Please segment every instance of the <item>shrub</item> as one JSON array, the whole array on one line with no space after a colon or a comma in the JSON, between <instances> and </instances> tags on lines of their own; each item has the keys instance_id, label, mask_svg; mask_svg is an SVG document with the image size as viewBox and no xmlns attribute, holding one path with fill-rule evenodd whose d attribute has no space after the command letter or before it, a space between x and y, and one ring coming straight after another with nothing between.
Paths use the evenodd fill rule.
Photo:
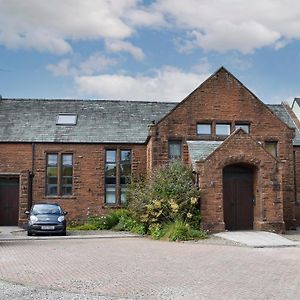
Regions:
<instances>
[{"instance_id":1,"label":"shrub","mask_svg":"<svg viewBox=\"0 0 300 300\"><path fill-rule=\"evenodd\" d=\"M127 205L130 212L136 219L143 223L149 228L151 224L164 224L172 222L176 220L181 220L194 226L199 226L200 218L200 214L198 204L198 198L200 194L194 183L194 176L191 169L179 162L173 162L168 165L157 168L149 178L136 181L129 185L127 195Z\"/></svg>"},{"instance_id":2,"label":"shrub","mask_svg":"<svg viewBox=\"0 0 300 300\"><path fill-rule=\"evenodd\" d=\"M130 231L134 233L140 234L144 234L146 233L146 229L145 225L140 223L130 216L128 215L122 215L119 220L118 224L112 229L116 230L125 231Z\"/></svg>"},{"instance_id":3,"label":"shrub","mask_svg":"<svg viewBox=\"0 0 300 300\"><path fill-rule=\"evenodd\" d=\"M157 240L161 238L163 234L163 230L162 225L157 223L154 223L150 225L148 229L148 232L153 239L157 239Z\"/></svg>"},{"instance_id":4,"label":"shrub","mask_svg":"<svg viewBox=\"0 0 300 300\"><path fill-rule=\"evenodd\" d=\"M203 239L208 237L206 235L203 231L192 228L189 224L178 220L173 223L168 224L164 227L163 231L162 238L171 241L183 241L196 239Z\"/></svg>"},{"instance_id":5,"label":"shrub","mask_svg":"<svg viewBox=\"0 0 300 300\"><path fill-rule=\"evenodd\" d=\"M107 223L107 216L94 217L90 216L89 218L88 216L87 222L86 224L94 226L98 230L110 229Z\"/></svg>"},{"instance_id":6,"label":"shrub","mask_svg":"<svg viewBox=\"0 0 300 300\"><path fill-rule=\"evenodd\" d=\"M126 194L126 199L128 211L130 212L131 216L138 220L139 220L141 215L143 214L145 210L145 205L150 201L148 193L149 194L147 186L147 180L143 177L141 177L136 180L132 181L128 186Z\"/></svg>"},{"instance_id":7,"label":"shrub","mask_svg":"<svg viewBox=\"0 0 300 300\"><path fill-rule=\"evenodd\" d=\"M194 175L190 168L177 161L165 166L158 167L149 178L143 178L133 182L129 186L127 192L127 206L129 211L135 222L144 224L144 228L151 237L155 239L164 238L171 241L205 238L206 234L199 229L201 218L198 198L199 199L200 193L194 183ZM126 228L131 231L130 226L124 226Z\"/></svg>"},{"instance_id":8,"label":"shrub","mask_svg":"<svg viewBox=\"0 0 300 300\"><path fill-rule=\"evenodd\" d=\"M98 230L98 229L94 224L84 223L86 224L78 225L69 225L67 229L70 230Z\"/></svg>"}]
</instances>

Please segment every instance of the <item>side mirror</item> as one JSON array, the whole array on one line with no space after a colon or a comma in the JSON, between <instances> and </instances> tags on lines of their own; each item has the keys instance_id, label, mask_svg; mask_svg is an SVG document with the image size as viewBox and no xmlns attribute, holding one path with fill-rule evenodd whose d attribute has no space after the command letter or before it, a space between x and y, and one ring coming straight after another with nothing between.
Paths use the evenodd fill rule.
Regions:
<instances>
[{"instance_id":1,"label":"side mirror","mask_svg":"<svg viewBox=\"0 0 300 300\"><path fill-rule=\"evenodd\" d=\"M64 210L63 215L67 215L68 213L69 212L65 211Z\"/></svg>"},{"instance_id":2,"label":"side mirror","mask_svg":"<svg viewBox=\"0 0 300 300\"><path fill-rule=\"evenodd\" d=\"M27 215L31 214L30 213L27 209L24 213Z\"/></svg>"}]
</instances>

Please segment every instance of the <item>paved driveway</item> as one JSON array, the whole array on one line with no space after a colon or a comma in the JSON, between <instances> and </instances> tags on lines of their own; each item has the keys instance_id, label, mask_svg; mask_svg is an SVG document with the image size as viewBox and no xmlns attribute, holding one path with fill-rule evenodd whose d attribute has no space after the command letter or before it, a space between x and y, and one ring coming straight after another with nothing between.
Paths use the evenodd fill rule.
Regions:
<instances>
[{"instance_id":1,"label":"paved driveway","mask_svg":"<svg viewBox=\"0 0 300 300\"><path fill-rule=\"evenodd\" d=\"M88 295L108 298L153 299L300 299L300 248L269 248L257 249L234 246L211 245L192 243L173 243L151 240L144 238L124 238L122 239L56 240L11 241L0 243L0 280L17 283L33 288L37 288L83 294L85 299ZM5 283L2 287L2 295L9 293L5 289ZM75 296L68 299L80 299Z\"/></svg>"}]
</instances>

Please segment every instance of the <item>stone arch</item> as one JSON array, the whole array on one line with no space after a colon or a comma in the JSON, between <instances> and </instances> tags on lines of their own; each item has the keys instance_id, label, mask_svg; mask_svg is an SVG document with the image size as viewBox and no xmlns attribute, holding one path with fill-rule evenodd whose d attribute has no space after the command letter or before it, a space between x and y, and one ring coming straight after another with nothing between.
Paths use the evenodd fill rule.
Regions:
<instances>
[{"instance_id":1,"label":"stone arch","mask_svg":"<svg viewBox=\"0 0 300 300\"><path fill-rule=\"evenodd\" d=\"M218 167L218 168L223 169L227 166L231 165L235 165L240 164L251 166L256 168L259 169L263 164L261 160L254 157L252 157L250 158L243 154L240 155L230 156L219 162Z\"/></svg>"}]
</instances>

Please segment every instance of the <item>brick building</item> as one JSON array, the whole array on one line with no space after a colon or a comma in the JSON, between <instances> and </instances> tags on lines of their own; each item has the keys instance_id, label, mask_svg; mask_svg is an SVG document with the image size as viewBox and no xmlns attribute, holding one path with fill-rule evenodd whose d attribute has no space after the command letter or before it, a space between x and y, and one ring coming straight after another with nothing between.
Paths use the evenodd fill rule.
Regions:
<instances>
[{"instance_id":1,"label":"brick building","mask_svg":"<svg viewBox=\"0 0 300 300\"><path fill-rule=\"evenodd\" d=\"M300 218L298 203L300 199L300 150L300 134L296 116L287 105L265 105L227 70L222 67L182 101L177 103L91 100L48 100L0 99L0 225L24 224L26 217L23 212L33 203L43 201L60 203L65 210L69 211L69 219L84 220L87 216L104 214L107 208L120 207L125 200L126 185L133 177L150 172L157 165L164 164L173 159L179 159L193 166L201 193L202 226L211 231L250 229L283 231L287 228L295 227Z\"/></svg>"}]
</instances>

